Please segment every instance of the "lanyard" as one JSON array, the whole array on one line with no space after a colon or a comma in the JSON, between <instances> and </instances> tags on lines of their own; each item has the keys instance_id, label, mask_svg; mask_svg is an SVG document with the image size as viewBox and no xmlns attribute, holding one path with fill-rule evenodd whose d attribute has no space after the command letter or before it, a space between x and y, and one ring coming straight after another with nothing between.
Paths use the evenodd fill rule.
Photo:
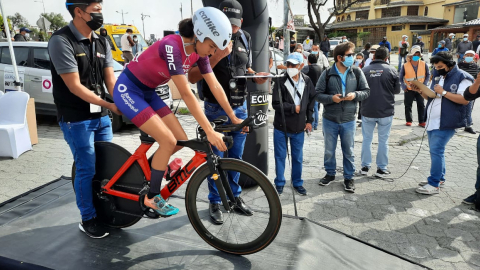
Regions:
<instances>
[{"instance_id":1,"label":"lanyard","mask_svg":"<svg viewBox=\"0 0 480 270\"><path fill-rule=\"evenodd\" d=\"M300 99L300 103L302 99L302 96L297 88L297 87L293 80L288 76L287 77L288 79L291 84L294 88L296 96ZM300 80L302 78L299 78L299 82Z\"/></svg>"},{"instance_id":2,"label":"lanyard","mask_svg":"<svg viewBox=\"0 0 480 270\"><path fill-rule=\"evenodd\" d=\"M345 87L343 88L342 89L343 96L345 96L346 85L346 81L345 81L344 81L342 76L340 74L338 70L338 69L334 63L334 65L336 70L338 75L339 75L340 78L343 86ZM347 67L347 71L346 69L345 74L347 74L347 73L349 69ZM346 75L345 75L345 77L348 76ZM346 77L345 79L346 80Z\"/></svg>"}]
</instances>

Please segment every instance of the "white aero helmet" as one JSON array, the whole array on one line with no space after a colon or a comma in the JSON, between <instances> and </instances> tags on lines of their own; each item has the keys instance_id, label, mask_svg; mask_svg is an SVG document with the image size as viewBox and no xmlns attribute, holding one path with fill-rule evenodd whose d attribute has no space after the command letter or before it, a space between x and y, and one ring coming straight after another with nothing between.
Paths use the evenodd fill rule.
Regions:
<instances>
[{"instance_id":1,"label":"white aero helmet","mask_svg":"<svg viewBox=\"0 0 480 270\"><path fill-rule=\"evenodd\" d=\"M224 13L218 9L211 7L203 7L195 12L193 19L194 29L194 33L199 41L203 43L206 37L207 38L211 39L217 46L220 50L224 50L230 42L232 35L232 27L230 21Z\"/></svg>"}]
</instances>

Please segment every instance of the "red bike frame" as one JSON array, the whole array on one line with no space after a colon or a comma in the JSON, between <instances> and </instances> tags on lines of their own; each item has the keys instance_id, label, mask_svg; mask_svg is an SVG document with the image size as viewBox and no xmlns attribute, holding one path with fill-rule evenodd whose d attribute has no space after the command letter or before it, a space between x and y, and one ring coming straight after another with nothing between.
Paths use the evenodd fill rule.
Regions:
<instances>
[{"instance_id":1,"label":"red bike frame","mask_svg":"<svg viewBox=\"0 0 480 270\"><path fill-rule=\"evenodd\" d=\"M138 162L144 174L147 181L150 181L151 171L146 154L153 144L151 143L142 143L135 152L122 166L118 171L103 188L103 193L135 201L138 201L140 196L137 194L128 193L112 189L112 187L118 180L130 167L135 161ZM182 171L176 173L174 178L161 190L161 194L164 199L168 198L183 184L188 180L196 169L206 162L207 155L204 153L195 151L195 156L180 170Z\"/></svg>"}]
</instances>

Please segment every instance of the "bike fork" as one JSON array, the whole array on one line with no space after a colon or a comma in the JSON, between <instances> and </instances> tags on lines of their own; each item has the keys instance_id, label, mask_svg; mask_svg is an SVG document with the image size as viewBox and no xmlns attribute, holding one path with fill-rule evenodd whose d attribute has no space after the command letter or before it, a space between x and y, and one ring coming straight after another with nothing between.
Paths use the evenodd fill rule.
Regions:
<instances>
[{"instance_id":1,"label":"bike fork","mask_svg":"<svg viewBox=\"0 0 480 270\"><path fill-rule=\"evenodd\" d=\"M218 162L218 158L211 153L207 156L207 160L210 171L212 174L212 179L213 179L219 195L222 201L224 208L229 213L231 208L228 202L227 193L230 201L234 202L234 196L232 191L228 182L228 178L226 174L223 170L217 170Z\"/></svg>"}]
</instances>

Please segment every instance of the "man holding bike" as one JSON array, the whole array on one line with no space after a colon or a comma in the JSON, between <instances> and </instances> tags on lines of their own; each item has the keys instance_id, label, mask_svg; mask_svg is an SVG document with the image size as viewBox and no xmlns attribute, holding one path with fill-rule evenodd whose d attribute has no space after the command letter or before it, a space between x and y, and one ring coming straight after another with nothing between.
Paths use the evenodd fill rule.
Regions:
<instances>
[{"instance_id":1,"label":"man holding bike","mask_svg":"<svg viewBox=\"0 0 480 270\"><path fill-rule=\"evenodd\" d=\"M106 229L97 222L92 196L92 182L95 172L95 141L111 141L113 137L110 120L107 114L107 109L116 114L122 114L114 104L106 101L104 85L112 96L116 80L113 69L113 62L110 45L103 36L97 36L94 31L102 26L103 21L101 0L66 0L66 6L73 19L69 25L54 33L48 44L51 60L51 69L53 85L53 95L57 111L57 120L74 157L76 168L74 186L77 205L80 211L82 220L78 227L91 238L102 238L108 235Z\"/></svg>"},{"instance_id":2,"label":"man holding bike","mask_svg":"<svg viewBox=\"0 0 480 270\"><path fill-rule=\"evenodd\" d=\"M242 119L248 118L247 112L246 95L247 91L245 81L236 80L232 77L244 75L247 73L256 74L252 67L252 57L251 38L249 33L241 30L243 9L239 2L232 0L222 1L218 8L229 18L232 28L232 41L225 50L217 50L210 58L210 64L216 77L219 81L227 96L230 104L237 118ZM227 114L217 100L212 94L212 90L204 80L202 83L202 89L204 96L204 103L205 113L208 119L212 121L220 116ZM216 224L223 224L223 214L220 209L221 200L217 189L213 179L209 178L209 191L210 208L209 206L211 220ZM229 171L228 175L230 186L236 198L235 206L235 210L240 213L249 216L253 215L253 211L244 203L240 196L242 190L238 183L241 173ZM247 134L241 131L237 132L230 132L226 135L233 137L233 146L228 152L228 158L242 159ZM199 67L192 67L188 74L190 83L196 83L202 79ZM214 153L223 158L223 153L214 147ZM267 79L256 79L256 83L263 84ZM236 87L231 87L231 82L235 82ZM260 73L258 74L268 75L268 73Z\"/></svg>"}]
</instances>

